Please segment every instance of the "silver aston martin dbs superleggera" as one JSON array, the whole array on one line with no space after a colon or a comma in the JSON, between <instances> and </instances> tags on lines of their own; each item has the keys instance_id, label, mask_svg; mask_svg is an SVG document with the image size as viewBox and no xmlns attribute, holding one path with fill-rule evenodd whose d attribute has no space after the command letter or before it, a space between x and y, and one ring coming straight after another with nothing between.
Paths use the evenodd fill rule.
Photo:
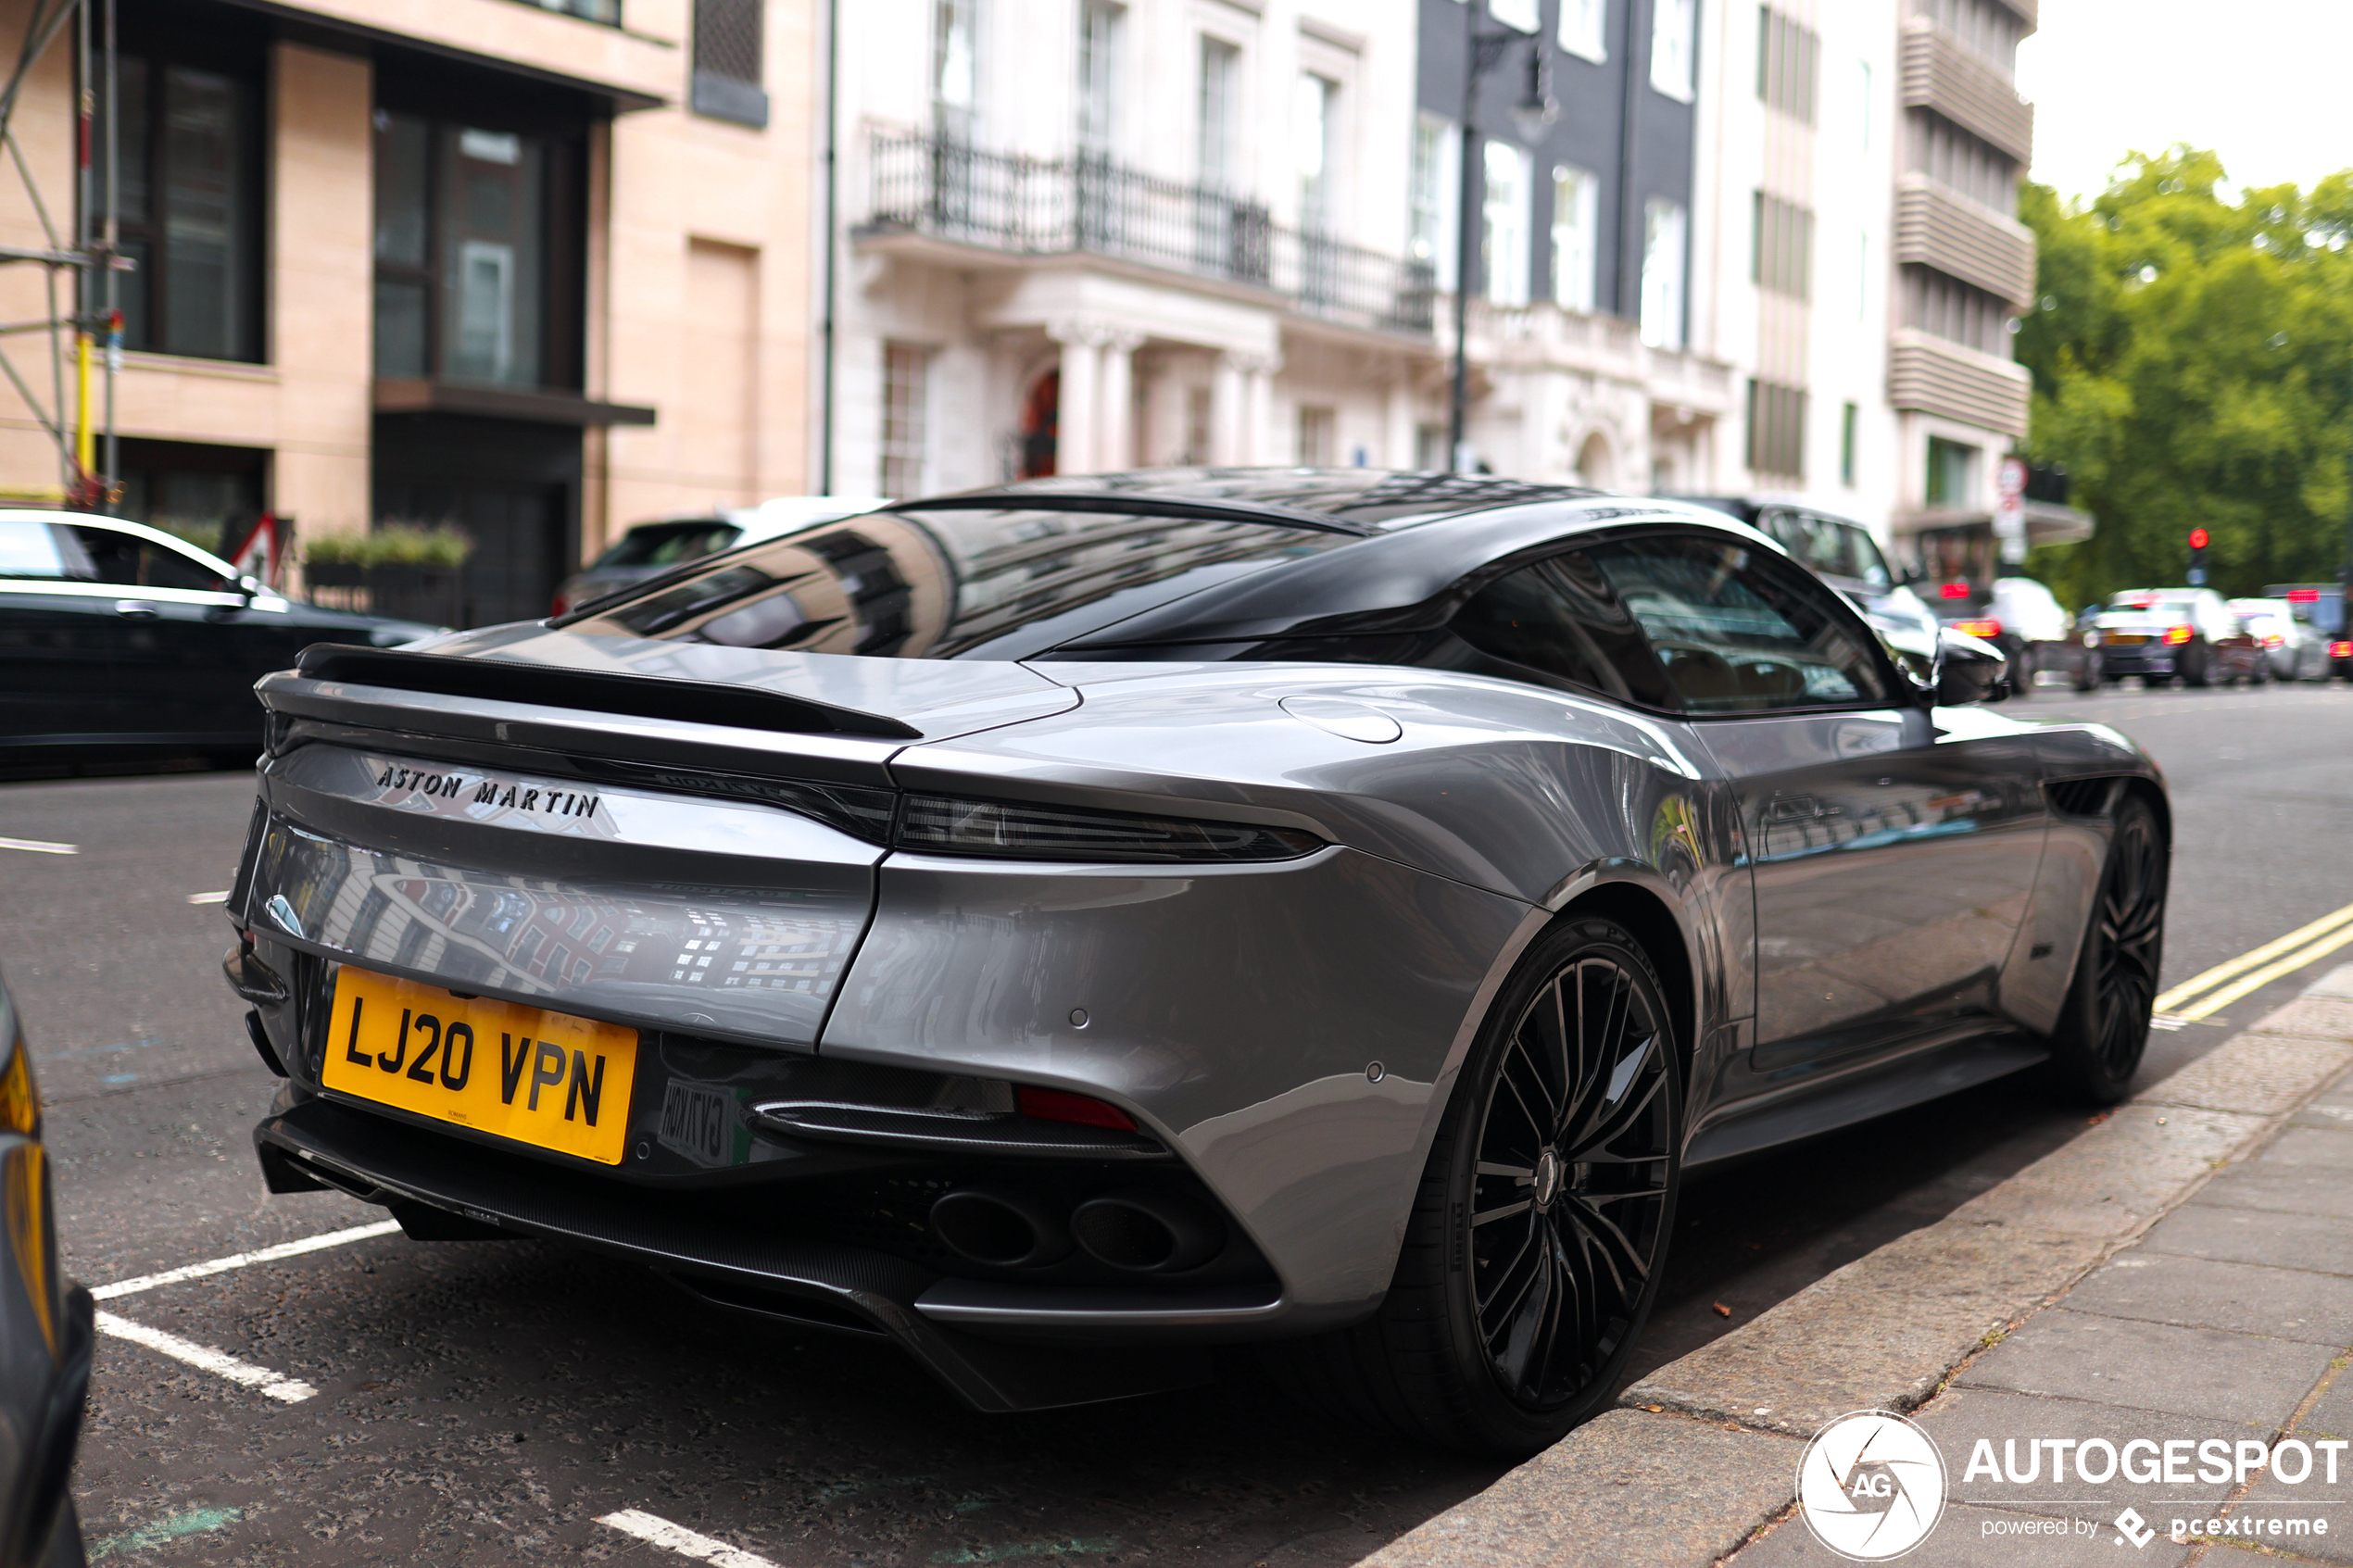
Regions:
<instances>
[{"instance_id":1,"label":"silver aston martin dbs superleggera","mask_svg":"<svg viewBox=\"0 0 2353 1568\"><path fill-rule=\"evenodd\" d=\"M554 620L457 634L405 651L321 646L260 684L270 734L226 961L261 1056L287 1080L255 1137L272 1191L333 1186L387 1207L414 1237L552 1236L640 1261L715 1304L894 1340L981 1409L1028 1409L1175 1385L1247 1343L1298 1392L1416 1435L1499 1452L1533 1450L1610 1399L1655 1294L1683 1172L2039 1064L2063 1092L2114 1099L2140 1060L2158 964L2171 828L2158 771L2114 732L1999 717L1999 657L1968 637L1899 649L1759 533L1690 506L1468 476L1289 470L1173 471L1040 481L909 503L712 557Z\"/></svg>"}]
</instances>

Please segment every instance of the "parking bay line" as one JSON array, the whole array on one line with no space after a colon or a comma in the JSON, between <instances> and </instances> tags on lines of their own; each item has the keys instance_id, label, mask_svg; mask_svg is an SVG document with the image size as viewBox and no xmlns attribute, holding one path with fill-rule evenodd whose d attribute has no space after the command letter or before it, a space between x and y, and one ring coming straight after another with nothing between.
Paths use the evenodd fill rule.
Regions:
<instances>
[{"instance_id":1,"label":"parking bay line","mask_svg":"<svg viewBox=\"0 0 2353 1568\"><path fill-rule=\"evenodd\" d=\"M779 1568L773 1561L637 1510L623 1510L598 1518L596 1522L646 1542L690 1559L713 1563L719 1568Z\"/></svg>"},{"instance_id":2,"label":"parking bay line","mask_svg":"<svg viewBox=\"0 0 2353 1568\"><path fill-rule=\"evenodd\" d=\"M26 852L65 855L75 855L79 853L79 846L73 844L0 837L0 849L13 849Z\"/></svg>"},{"instance_id":3,"label":"parking bay line","mask_svg":"<svg viewBox=\"0 0 2353 1568\"><path fill-rule=\"evenodd\" d=\"M395 1233L400 1228L396 1221L388 1220L312 1236L94 1287L90 1291L94 1299L105 1300L220 1273L258 1263L266 1262Z\"/></svg>"},{"instance_id":4,"label":"parking bay line","mask_svg":"<svg viewBox=\"0 0 2353 1568\"><path fill-rule=\"evenodd\" d=\"M2347 905L2175 985L2154 999L2153 1011L2171 1014L2191 997L2262 965L2322 935L2353 922L2353 904Z\"/></svg>"},{"instance_id":5,"label":"parking bay line","mask_svg":"<svg viewBox=\"0 0 2353 1568\"><path fill-rule=\"evenodd\" d=\"M128 1320L103 1311L94 1315L98 1332L132 1342L287 1403L300 1402L315 1396L317 1391L312 1386L157 1329Z\"/></svg>"}]
</instances>

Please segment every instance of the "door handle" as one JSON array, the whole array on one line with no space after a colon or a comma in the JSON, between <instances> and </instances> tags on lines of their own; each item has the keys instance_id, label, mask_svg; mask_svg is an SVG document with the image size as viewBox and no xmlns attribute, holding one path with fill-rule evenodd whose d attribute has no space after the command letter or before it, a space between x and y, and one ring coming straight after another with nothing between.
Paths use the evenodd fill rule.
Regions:
<instances>
[{"instance_id":1,"label":"door handle","mask_svg":"<svg viewBox=\"0 0 2353 1568\"><path fill-rule=\"evenodd\" d=\"M1775 796L1768 804L1765 814L1767 822L1789 822L1811 820L1829 814L1818 799L1809 796Z\"/></svg>"},{"instance_id":2,"label":"door handle","mask_svg":"<svg viewBox=\"0 0 2353 1568\"><path fill-rule=\"evenodd\" d=\"M151 603L130 599L117 600L114 608L116 614L126 619L150 621L159 619L159 612Z\"/></svg>"}]
</instances>

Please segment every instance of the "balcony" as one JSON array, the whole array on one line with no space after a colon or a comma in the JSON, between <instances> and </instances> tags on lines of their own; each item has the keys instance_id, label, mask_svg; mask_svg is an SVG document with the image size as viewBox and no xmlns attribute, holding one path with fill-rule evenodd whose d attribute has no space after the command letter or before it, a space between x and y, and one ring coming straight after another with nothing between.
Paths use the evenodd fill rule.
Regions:
<instances>
[{"instance_id":1,"label":"balcony","mask_svg":"<svg viewBox=\"0 0 2353 1568\"><path fill-rule=\"evenodd\" d=\"M1642 343L1637 324L1611 315L1577 313L1545 302L1513 307L1474 298L1469 314L1469 341L1473 360L1491 370L1565 370L1640 388L1654 404L1679 406L1705 417L1726 418L1734 410L1734 389L1730 367L1690 351L1657 348Z\"/></svg>"},{"instance_id":2,"label":"balcony","mask_svg":"<svg viewBox=\"0 0 2353 1568\"><path fill-rule=\"evenodd\" d=\"M2022 366L1913 329L1901 329L1891 334L1888 396L1895 408L1928 412L2016 438L2026 433L2031 373Z\"/></svg>"},{"instance_id":3,"label":"balcony","mask_svg":"<svg viewBox=\"0 0 2353 1568\"><path fill-rule=\"evenodd\" d=\"M2032 162L2033 107L2020 99L2008 78L1924 18L1906 22L1901 45L1902 100L1906 107L1928 108L1982 140L2023 166Z\"/></svg>"},{"instance_id":4,"label":"balcony","mask_svg":"<svg viewBox=\"0 0 2353 1568\"><path fill-rule=\"evenodd\" d=\"M1272 295L1298 314L1363 329L1427 338L1433 330L1435 290L1430 268L1344 243L1327 235L1277 227L1265 206L1224 191L1155 177L1099 156L1045 158L982 150L950 137L877 130L870 139L871 206L862 234L908 232L1017 256L1095 255Z\"/></svg>"},{"instance_id":5,"label":"balcony","mask_svg":"<svg viewBox=\"0 0 2353 1568\"><path fill-rule=\"evenodd\" d=\"M1894 255L1898 263L1922 263L2021 307L2032 303L2035 277L2035 245L2032 232L2022 225L1919 174L1906 174L1898 181L1894 230Z\"/></svg>"}]
</instances>

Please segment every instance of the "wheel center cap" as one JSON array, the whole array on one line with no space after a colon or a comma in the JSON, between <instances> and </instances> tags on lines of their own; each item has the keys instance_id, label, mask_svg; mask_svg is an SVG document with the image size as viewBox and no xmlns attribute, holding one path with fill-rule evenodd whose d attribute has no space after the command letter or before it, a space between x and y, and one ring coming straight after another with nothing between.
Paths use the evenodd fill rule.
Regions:
<instances>
[{"instance_id":1,"label":"wheel center cap","mask_svg":"<svg viewBox=\"0 0 2353 1568\"><path fill-rule=\"evenodd\" d=\"M1561 1189L1562 1167L1556 1153L1548 1149L1541 1154L1535 1168L1532 1200L1539 1210L1548 1209Z\"/></svg>"}]
</instances>

